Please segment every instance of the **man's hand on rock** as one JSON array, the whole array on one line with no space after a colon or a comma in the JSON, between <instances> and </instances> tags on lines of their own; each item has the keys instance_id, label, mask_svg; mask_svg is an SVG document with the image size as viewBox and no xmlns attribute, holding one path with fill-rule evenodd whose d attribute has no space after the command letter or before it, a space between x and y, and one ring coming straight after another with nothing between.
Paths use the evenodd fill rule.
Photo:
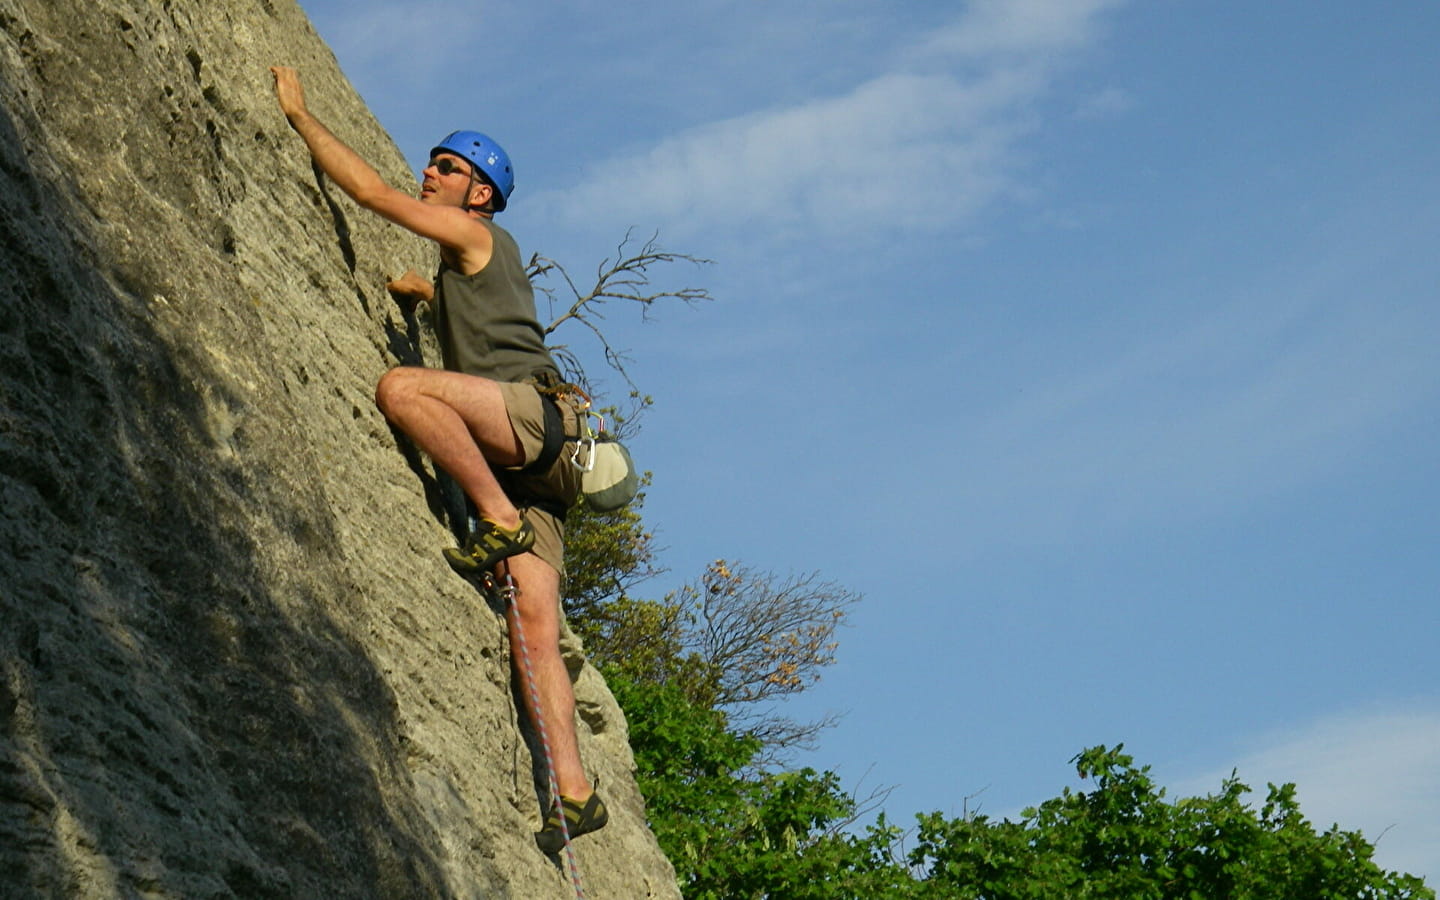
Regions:
<instances>
[{"instance_id":1,"label":"man's hand on rock","mask_svg":"<svg viewBox=\"0 0 1440 900\"><path fill-rule=\"evenodd\" d=\"M428 302L432 300L434 293L433 285L427 280L416 273L413 269L409 269L399 278L387 282L385 287L402 306L410 308L422 301Z\"/></svg>"},{"instance_id":2,"label":"man's hand on rock","mask_svg":"<svg viewBox=\"0 0 1440 900\"><path fill-rule=\"evenodd\" d=\"M300 82L298 71L292 67L274 66L270 68L274 78L275 93L282 111L292 123L298 117L308 114L303 89Z\"/></svg>"}]
</instances>

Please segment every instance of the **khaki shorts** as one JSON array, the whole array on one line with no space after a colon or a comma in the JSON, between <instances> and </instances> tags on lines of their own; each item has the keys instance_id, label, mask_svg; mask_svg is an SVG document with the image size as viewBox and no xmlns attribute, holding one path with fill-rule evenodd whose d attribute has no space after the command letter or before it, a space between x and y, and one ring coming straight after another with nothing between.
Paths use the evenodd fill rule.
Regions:
<instances>
[{"instance_id":1,"label":"khaki shorts","mask_svg":"<svg viewBox=\"0 0 1440 900\"><path fill-rule=\"evenodd\" d=\"M579 431L579 413L574 404L563 398L557 402L565 437L560 453L552 464L544 470L526 473L521 470L540 456L544 444L545 428L544 400L533 384L500 382L499 386L511 425L520 441L525 461L524 465L496 469L499 479L507 494L530 522L537 537L532 553L564 575L564 520L537 504L568 510L575 502L580 490L581 471L569 462Z\"/></svg>"}]
</instances>

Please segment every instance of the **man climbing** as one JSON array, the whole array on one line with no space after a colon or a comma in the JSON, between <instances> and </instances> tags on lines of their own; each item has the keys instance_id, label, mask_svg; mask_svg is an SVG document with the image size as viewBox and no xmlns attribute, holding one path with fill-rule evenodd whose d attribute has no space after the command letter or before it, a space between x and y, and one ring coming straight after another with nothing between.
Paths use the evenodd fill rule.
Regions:
<instances>
[{"instance_id":1,"label":"man climbing","mask_svg":"<svg viewBox=\"0 0 1440 900\"><path fill-rule=\"evenodd\" d=\"M461 548L445 550L447 562L462 575L479 575L504 562L519 589L510 623L512 647L527 639L535 691L522 693L532 719L547 722L554 779L571 838L603 827L609 815L582 768L575 731L573 690L559 647L559 591L563 562L563 517L578 493L580 472L568 461L565 443L577 437L579 413L573 402L553 394L561 379L536 317L533 295L516 242L491 219L508 205L514 182L510 161L498 144L479 132L455 131L431 150L417 198L392 187L308 111L297 71L287 67L272 67L279 106L321 170L361 206L439 245L440 263L435 285L410 271L386 286L398 299L432 302L445 368L398 367L387 372L376 385L376 403L385 416L458 483L477 511L478 524ZM536 838L542 849L554 853L564 845L559 812L552 811Z\"/></svg>"}]
</instances>

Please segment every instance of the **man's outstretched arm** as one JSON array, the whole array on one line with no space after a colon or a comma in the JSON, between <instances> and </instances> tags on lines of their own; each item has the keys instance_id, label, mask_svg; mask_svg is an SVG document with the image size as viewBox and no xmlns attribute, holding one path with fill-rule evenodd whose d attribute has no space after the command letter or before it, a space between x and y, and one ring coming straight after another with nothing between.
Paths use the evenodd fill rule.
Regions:
<instances>
[{"instance_id":1,"label":"man's outstretched arm","mask_svg":"<svg viewBox=\"0 0 1440 900\"><path fill-rule=\"evenodd\" d=\"M292 68L275 66L270 69L275 79L275 90L280 107L292 127L305 142L314 160L333 182L359 203L367 208L385 193L401 193L385 183L375 170L308 111L297 71Z\"/></svg>"},{"instance_id":2,"label":"man's outstretched arm","mask_svg":"<svg viewBox=\"0 0 1440 900\"><path fill-rule=\"evenodd\" d=\"M476 228L473 219L460 208L430 205L387 184L369 164L337 137L308 110L298 72L291 67L275 66L270 69L274 77L277 100L289 123L305 142L313 158L327 177L360 205L413 232L447 247L469 251L480 249L488 259L490 235L485 228Z\"/></svg>"}]
</instances>

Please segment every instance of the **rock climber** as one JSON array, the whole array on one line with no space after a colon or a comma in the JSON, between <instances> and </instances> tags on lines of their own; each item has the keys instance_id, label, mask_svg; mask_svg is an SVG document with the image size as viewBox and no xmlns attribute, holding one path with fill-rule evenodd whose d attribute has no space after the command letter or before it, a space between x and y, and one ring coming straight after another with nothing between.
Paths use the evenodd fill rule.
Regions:
<instances>
[{"instance_id":1,"label":"rock climber","mask_svg":"<svg viewBox=\"0 0 1440 900\"><path fill-rule=\"evenodd\" d=\"M361 206L439 245L440 264L434 284L410 270L385 286L400 302L431 302L444 368L396 367L379 379L375 401L386 418L456 481L475 508L477 523L461 547L444 550L449 565L463 576L481 575L503 561L519 589L510 626L511 646L518 646L517 630L526 637L537 701L523 691L528 712L546 723L559 802L535 837L543 850L553 853L562 848L561 809L571 838L602 828L609 815L582 767L575 730L573 689L559 648L560 582L563 571L563 521L579 490L580 472L568 459L583 414L569 395L557 393L561 380L536 315L532 289L515 240L492 217L507 207L515 182L510 160L495 140L475 131L455 131L436 144L422 173L418 197L396 189L309 112L296 69L272 67L279 106L323 173Z\"/></svg>"}]
</instances>

